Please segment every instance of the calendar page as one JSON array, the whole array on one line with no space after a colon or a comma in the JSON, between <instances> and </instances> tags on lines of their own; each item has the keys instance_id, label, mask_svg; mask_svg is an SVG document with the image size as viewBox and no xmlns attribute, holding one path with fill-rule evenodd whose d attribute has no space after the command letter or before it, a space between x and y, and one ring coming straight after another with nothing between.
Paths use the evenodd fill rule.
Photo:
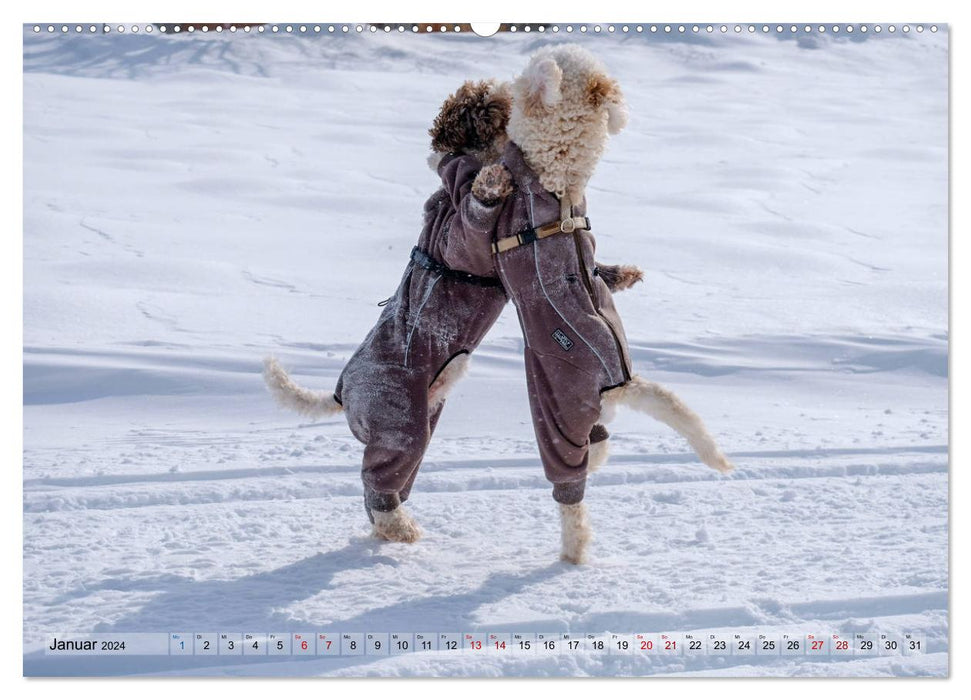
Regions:
<instances>
[{"instance_id":1,"label":"calendar page","mask_svg":"<svg viewBox=\"0 0 971 700\"><path fill-rule=\"evenodd\" d=\"M25 676L529 677L760 676L900 677L949 675L948 25L941 23L326 23L30 23L23 26L23 568L23 667Z\"/></svg>"}]
</instances>

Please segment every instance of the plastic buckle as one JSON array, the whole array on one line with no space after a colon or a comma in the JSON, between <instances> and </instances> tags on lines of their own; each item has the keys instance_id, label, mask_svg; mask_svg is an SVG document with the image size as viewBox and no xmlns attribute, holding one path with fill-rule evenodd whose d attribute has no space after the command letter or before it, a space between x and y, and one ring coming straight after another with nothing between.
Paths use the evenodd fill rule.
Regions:
<instances>
[{"instance_id":1,"label":"plastic buckle","mask_svg":"<svg viewBox=\"0 0 971 700\"><path fill-rule=\"evenodd\" d=\"M517 236L519 240L520 245L526 245L535 241L538 240L538 236L535 230L529 230L521 233Z\"/></svg>"}]
</instances>

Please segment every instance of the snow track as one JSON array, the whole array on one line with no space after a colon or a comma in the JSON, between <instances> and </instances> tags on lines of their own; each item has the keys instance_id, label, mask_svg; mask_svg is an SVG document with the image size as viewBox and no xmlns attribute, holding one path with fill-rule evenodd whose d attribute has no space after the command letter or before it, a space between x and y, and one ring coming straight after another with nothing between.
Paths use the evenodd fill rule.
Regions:
<instances>
[{"instance_id":1,"label":"snow track","mask_svg":"<svg viewBox=\"0 0 971 700\"><path fill-rule=\"evenodd\" d=\"M82 629L160 631L192 629L379 631L411 630L592 632L725 630L734 633L914 632L924 634L927 656L888 660L828 660L831 675L883 673L895 667L911 673L934 672L946 647L947 566L936 553L947 549L944 463L880 473L809 474L795 480L768 466L749 478L693 481L651 480L652 464L636 465L648 478L615 485L594 479L587 499L596 533L591 564L576 569L556 562L557 526L545 483L482 484L473 463L430 470L411 508L427 533L418 545L381 545L366 536L359 493L352 493L357 474L312 472L314 482L345 480L348 493L316 493L304 474L267 477L234 473L189 482L189 490L112 496L104 483L57 488L75 492L73 506L87 508L81 520L74 510L28 513L26 522L35 539L51 543L24 551L31 579L61 593L52 597L29 592L29 598L53 625L64 615ZM788 658L608 659L581 652L571 659L461 659L424 654L407 659L359 659L237 667L235 673L426 673L431 667L471 675L544 674L569 666L579 674L695 673L718 668L725 673L808 673L821 662ZM458 471L449 490L432 487L443 472ZM99 550L99 561L84 563L92 546ZM67 559L83 564L66 572L59 563ZM935 520L907 515L938 511ZM199 665L198 659L177 667L186 672ZM218 491L226 481L245 482ZM213 488L225 499L206 497Z\"/></svg>"},{"instance_id":2,"label":"snow track","mask_svg":"<svg viewBox=\"0 0 971 700\"><path fill-rule=\"evenodd\" d=\"M187 505L241 501L317 499L359 495L359 466L303 466L141 474L119 474L79 477L29 479L24 482L24 512L37 513L60 510L112 509L156 505ZM945 446L894 448L890 460L886 450L853 449L808 451L804 454L777 452L741 452L730 456L745 464L728 478L733 481L789 480L843 477L916 475L948 472ZM504 491L548 488L536 459L513 458L439 463L428 461L422 467L422 494L476 491ZM613 455L610 469L591 477L591 485L608 486L631 484L680 484L717 481L724 478L701 467L692 453L649 456ZM817 463L811 467L805 464L810 458Z\"/></svg>"}]
</instances>

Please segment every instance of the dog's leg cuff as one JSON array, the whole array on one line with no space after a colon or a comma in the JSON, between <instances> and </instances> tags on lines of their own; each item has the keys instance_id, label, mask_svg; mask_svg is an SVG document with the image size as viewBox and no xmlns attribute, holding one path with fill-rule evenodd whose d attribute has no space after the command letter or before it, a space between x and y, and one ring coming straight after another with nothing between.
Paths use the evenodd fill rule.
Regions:
<instances>
[{"instance_id":1,"label":"dog's leg cuff","mask_svg":"<svg viewBox=\"0 0 971 700\"><path fill-rule=\"evenodd\" d=\"M389 512L397 508L401 505L401 499L397 493L378 493L369 488L365 488L365 505L369 515L373 522L371 511Z\"/></svg>"},{"instance_id":2,"label":"dog's leg cuff","mask_svg":"<svg viewBox=\"0 0 971 700\"><path fill-rule=\"evenodd\" d=\"M583 500L585 488L586 478L578 480L564 483L554 484L553 489L553 499L559 503L566 505L571 505L579 503Z\"/></svg>"}]
</instances>

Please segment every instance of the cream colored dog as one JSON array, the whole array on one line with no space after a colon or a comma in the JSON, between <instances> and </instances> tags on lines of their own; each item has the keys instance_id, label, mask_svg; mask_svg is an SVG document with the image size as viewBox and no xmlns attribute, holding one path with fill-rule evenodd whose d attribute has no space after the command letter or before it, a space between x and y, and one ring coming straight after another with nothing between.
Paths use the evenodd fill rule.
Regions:
<instances>
[{"instance_id":1,"label":"cream colored dog","mask_svg":"<svg viewBox=\"0 0 971 700\"><path fill-rule=\"evenodd\" d=\"M602 156L609 136L619 133L628 123L628 110L617 82L609 76L603 64L585 49L574 45L554 45L543 48L533 55L524 71L512 84L512 107L507 132L511 141L522 151L523 158L546 191L574 203L583 202L587 184ZM698 416L669 390L634 374L627 383L602 392L600 423L612 419L618 405L625 405L647 414L671 427L684 437L705 464L725 474L734 468L721 452ZM573 563L583 562L592 535L584 502L560 503L562 530L562 558ZM498 183L497 191L512 191L511 174L498 163L483 169L479 176ZM607 455L597 454L597 461L602 462ZM503 177L510 181L507 187L503 185Z\"/></svg>"}]
</instances>

